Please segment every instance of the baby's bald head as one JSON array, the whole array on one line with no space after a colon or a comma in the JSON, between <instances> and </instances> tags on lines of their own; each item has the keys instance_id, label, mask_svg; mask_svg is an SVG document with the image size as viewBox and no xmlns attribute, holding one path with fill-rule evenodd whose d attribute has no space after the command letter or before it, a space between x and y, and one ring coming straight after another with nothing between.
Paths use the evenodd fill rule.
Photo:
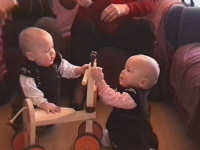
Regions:
<instances>
[{"instance_id":1,"label":"baby's bald head","mask_svg":"<svg viewBox=\"0 0 200 150\"><path fill-rule=\"evenodd\" d=\"M130 57L127 61L128 62L137 69L139 70L141 77L142 78L144 77L146 79L146 83L145 88L148 89L152 88L157 82L159 77L160 71L159 66L156 60L151 57L145 55L141 55L141 54L139 55L135 55Z\"/></svg>"},{"instance_id":2,"label":"baby's bald head","mask_svg":"<svg viewBox=\"0 0 200 150\"><path fill-rule=\"evenodd\" d=\"M50 38L48 39L52 40L52 38L50 34L44 30L36 27L29 27L25 29L20 33L19 38L19 46L21 50L24 55L25 55L27 51L28 52L38 49L38 48L42 43L43 39L45 39Z\"/></svg>"}]
</instances>

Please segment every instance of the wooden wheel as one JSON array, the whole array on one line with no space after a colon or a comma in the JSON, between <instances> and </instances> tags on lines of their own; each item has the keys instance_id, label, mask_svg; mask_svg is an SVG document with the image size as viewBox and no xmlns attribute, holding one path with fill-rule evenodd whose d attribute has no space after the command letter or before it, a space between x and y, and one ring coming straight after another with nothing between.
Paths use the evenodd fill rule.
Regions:
<instances>
[{"instance_id":1,"label":"wooden wheel","mask_svg":"<svg viewBox=\"0 0 200 150\"><path fill-rule=\"evenodd\" d=\"M102 139L103 135L103 130L101 126L97 121L93 121L93 133L92 134L96 136L99 140ZM82 122L78 129L78 134L79 136L85 134L86 134L86 121Z\"/></svg>"},{"instance_id":2,"label":"wooden wheel","mask_svg":"<svg viewBox=\"0 0 200 150\"><path fill-rule=\"evenodd\" d=\"M77 138L75 141L74 146L74 150L101 150L101 146L100 142L97 137L89 133L87 133L87 134L79 136Z\"/></svg>"},{"instance_id":3,"label":"wooden wheel","mask_svg":"<svg viewBox=\"0 0 200 150\"><path fill-rule=\"evenodd\" d=\"M14 150L23 150L28 146L30 145L27 145L26 140L26 136L27 138L28 134L26 131L22 131L18 133L14 136L12 143L13 149ZM36 142L37 143L39 143L39 139L37 137Z\"/></svg>"},{"instance_id":4,"label":"wooden wheel","mask_svg":"<svg viewBox=\"0 0 200 150\"><path fill-rule=\"evenodd\" d=\"M13 147L13 149L16 150L22 150L26 147L29 146L25 144L25 139L27 135L27 132L23 131L15 135L14 139L13 137L13 143L12 141Z\"/></svg>"}]
</instances>

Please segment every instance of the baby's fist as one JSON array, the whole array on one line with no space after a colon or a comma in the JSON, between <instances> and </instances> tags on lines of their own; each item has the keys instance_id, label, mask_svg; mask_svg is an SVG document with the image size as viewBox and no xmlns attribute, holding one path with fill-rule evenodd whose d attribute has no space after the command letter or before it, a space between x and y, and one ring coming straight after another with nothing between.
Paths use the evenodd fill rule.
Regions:
<instances>
[{"instance_id":1,"label":"baby's fist","mask_svg":"<svg viewBox=\"0 0 200 150\"><path fill-rule=\"evenodd\" d=\"M41 103L39 107L48 113L51 112L51 113L55 113L60 111L60 107L59 107L52 103L44 102L45 103Z\"/></svg>"},{"instance_id":2,"label":"baby's fist","mask_svg":"<svg viewBox=\"0 0 200 150\"><path fill-rule=\"evenodd\" d=\"M98 82L104 79L104 75L102 71L102 68L100 67L95 67L91 68L91 75L96 82Z\"/></svg>"},{"instance_id":3,"label":"baby's fist","mask_svg":"<svg viewBox=\"0 0 200 150\"><path fill-rule=\"evenodd\" d=\"M87 64L83 64L85 65L81 66L81 71L83 75L85 72L89 67L89 65Z\"/></svg>"}]
</instances>

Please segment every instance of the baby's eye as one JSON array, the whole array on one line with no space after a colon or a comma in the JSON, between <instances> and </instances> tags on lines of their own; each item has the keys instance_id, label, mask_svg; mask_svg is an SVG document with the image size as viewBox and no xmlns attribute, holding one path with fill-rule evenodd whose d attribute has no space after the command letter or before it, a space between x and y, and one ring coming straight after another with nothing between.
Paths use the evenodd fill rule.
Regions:
<instances>
[{"instance_id":1,"label":"baby's eye","mask_svg":"<svg viewBox=\"0 0 200 150\"><path fill-rule=\"evenodd\" d=\"M50 50L51 49L47 49L46 48L45 53L48 53Z\"/></svg>"}]
</instances>

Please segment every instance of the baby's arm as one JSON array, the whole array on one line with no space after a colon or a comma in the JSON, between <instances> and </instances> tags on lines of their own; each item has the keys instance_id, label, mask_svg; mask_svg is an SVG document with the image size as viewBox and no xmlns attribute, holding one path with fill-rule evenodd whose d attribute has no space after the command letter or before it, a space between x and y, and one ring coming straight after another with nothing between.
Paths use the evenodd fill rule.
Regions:
<instances>
[{"instance_id":1,"label":"baby's arm","mask_svg":"<svg viewBox=\"0 0 200 150\"><path fill-rule=\"evenodd\" d=\"M98 93L101 99L105 104L115 107L126 109L131 109L137 106L135 102L129 94L125 92L121 93L114 90L107 84L106 83L104 79L103 73L101 68L93 68L92 71L92 75L96 83L96 85L98 89Z\"/></svg>"},{"instance_id":2,"label":"baby's arm","mask_svg":"<svg viewBox=\"0 0 200 150\"><path fill-rule=\"evenodd\" d=\"M59 71L61 74L61 76L68 79L73 78L77 78L81 76L83 73L84 75L85 70L88 69L88 64L86 64L80 67L81 66L77 66L73 65L66 60L64 59L62 59L62 61L59 67Z\"/></svg>"},{"instance_id":3,"label":"baby's arm","mask_svg":"<svg viewBox=\"0 0 200 150\"><path fill-rule=\"evenodd\" d=\"M47 99L45 97L44 99L44 94L41 90L40 91L37 87L33 78L22 75L20 75L20 83L25 96L26 97L31 99L34 105L36 105L40 108L46 111L47 112L56 112L60 111L60 108L54 104L52 103L48 103Z\"/></svg>"}]
</instances>

